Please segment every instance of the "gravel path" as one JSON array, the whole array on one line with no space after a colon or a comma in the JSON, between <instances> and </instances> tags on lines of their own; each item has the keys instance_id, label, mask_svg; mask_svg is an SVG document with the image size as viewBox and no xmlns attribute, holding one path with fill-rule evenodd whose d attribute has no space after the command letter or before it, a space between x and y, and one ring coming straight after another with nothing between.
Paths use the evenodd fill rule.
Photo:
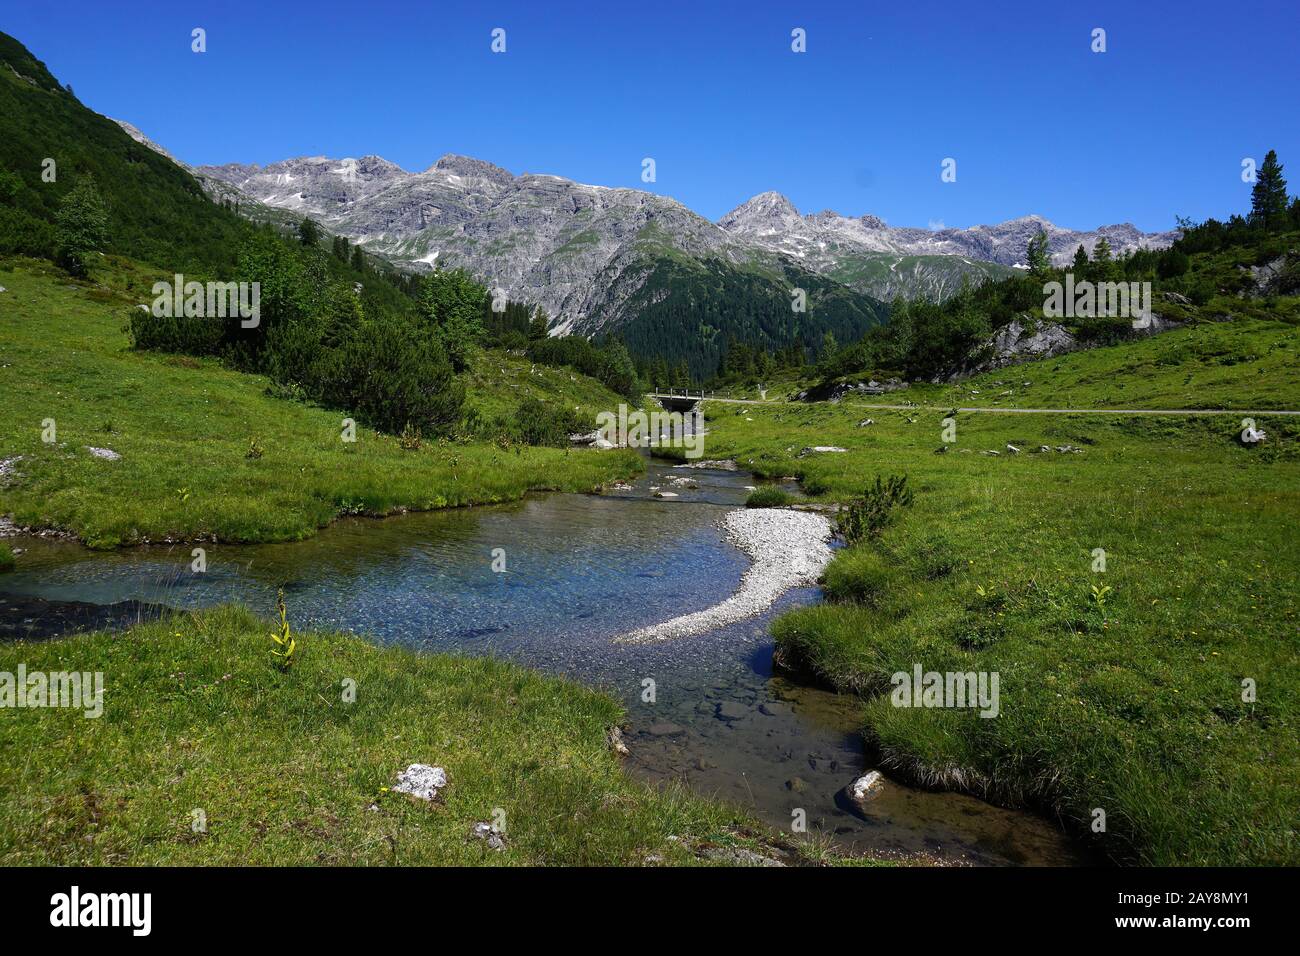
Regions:
<instances>
[{"instance_id":1,"label":"gravel path","mask_svg":"<svg viewBox=\"0 0 1300 956\"><path fill-rule=\"evenodd\" d=\"M987 406L979 407L956 407L949 405L917 404L880 404L851 401L841 401L842 406L879 410L916 411L954 410L961 413L1029 414L1071 415L1076 414L1119 415L1198 416L1224 415L1239 416L1300 416L1300 410L1268 409L1257 410L1243 409L1149 409L1109 408L1032 408ZM783 406L789 407L787 403L776 400L763 400L716 398L709 398L705 401L733 404ZM819 402L811 404L826 404Z\"/></svg>"},{"instance_id":2,"label":"gravel path","mask_svg":"<svg viewBox=\"0 0 1300 956\"><path fill-rule=\"evenodd\" d=\"M729 540L750 556L754 562L744 575L739 588L733 596L715 606L630 632L615 639L619 643L645 643L691 636L758 614L767 608L783 593L791 588L815 584L833 554L828 544L833 534L831 523L820 514L779 509L741 509L725 514L722 524Z\"/></svg>"}]
</instances>

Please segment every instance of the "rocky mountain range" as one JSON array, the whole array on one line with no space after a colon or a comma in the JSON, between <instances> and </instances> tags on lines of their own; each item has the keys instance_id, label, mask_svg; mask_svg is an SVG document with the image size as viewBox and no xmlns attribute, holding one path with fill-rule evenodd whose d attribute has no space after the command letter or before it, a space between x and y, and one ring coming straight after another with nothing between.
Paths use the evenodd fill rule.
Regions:
<instances>
[{"instance_id":1,"label":"rocky mountain range","mask_svg":"<svg viewBox=\"0 0 1300 956\"><path fill-rule=\"evenodd\" d=\"M884 313L880 303L896 296L946 298L965 282L1000 277L1021 265L1028 240L1043 229L1053 258L1066 261L1080 243L1088 250L1104 235L1115 252L1168 245L1176 233L1143 233L1128 223L1083 232L1060 228L1037 216L963 229L894 227L873 216L848 217L832 211L803 215L779 192L761 193L712 223L670 197L639 190L588 185L553 175L514 172L478 159L448 153L422 172L409 172L377 155L340 159L313 157L291 159L264 166L237 163L187 168L216 199L239 202L242 213L258 220L311 218L376 255L406 268L460 267L514 299L538 303L551 315L553 332L593 335L616 330L651 345L666 323L680 328L683 315L711 293L761 299L773 307L750 331L767 344L818 339L824 330L853 337ZM810 312L791 322L776 322L772 316L786 311L795 287L809 290ZM703 331L716 336L737 334L727 319ZM119 123L134 139L168 154L128 123Z\"/></svg>"},{"instance_id":2,"label":"rocky mountain range","mask_svg":"<svg viewBox=\"0 0 1300 956\"><path fill-rule=\"evenodd\" d=\"M967 229L893 227L874 216L847 217L830 210L802 216L787 198L776 192L762 193L712 223L671 198L639 190L585 185L553 175L514 174L490 162L448 154L422 172L412 174L378 156L339 160L319 157L292 159L262 167L240 164L200 167L197 174L228 185L266 205L317 218L329 228L398 263L416 267L459 266L521 298L542 303L563 330L589 334L602 328L593 315L619 316L621 302L608 299L614 279L647 253L668 252L779 272L785 264L821 275L881 301L898 295L943 298L959 288L964 276L976 281L1002 275L1023 262L1026 244L1041 228L1048 236L1050 253L1058 260L1068 260L1080 243L1088 250L1104 235L1115 252L1168 245L1176 233L1144 233L1127 223L1084 232L1060 228L1036 215Z\"/></svg>"},{"instance_id":3,"label":"rocky mountain range","mask_svg":"<svg viewBox=\"0 0 1300 956\"><path fill-rule=\"evenodd\" d=\"M792 257L806 267L880 298L924 296L941 299L957 290L964 275L996 277L1023 263L1028 242L1041 231L1047 235L1049 252L1059 265L1069 262L1080 244L1090 253L1103 236L1115 254L1143 248L1163 248L1176 239L1177 232L1144 233L1127 223L1086 231L1066 230L1035 214L989 226L928 229L890 226L876 216L847 217L830 210L802 216L788 198L777 192L765 192L753 198L725 215L718 224L732 236L776 254Z\"/></svg>"}]
</instances>

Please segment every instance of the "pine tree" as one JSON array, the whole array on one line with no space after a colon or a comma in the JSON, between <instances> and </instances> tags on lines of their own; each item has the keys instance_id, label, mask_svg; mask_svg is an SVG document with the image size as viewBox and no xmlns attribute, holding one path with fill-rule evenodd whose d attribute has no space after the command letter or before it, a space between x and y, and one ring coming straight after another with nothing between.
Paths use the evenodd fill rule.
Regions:
<instances>
[{"instance_id":1,"label":"pine tree","mask_svg":"<svg viewBox=\"0 0 1300 956\"><path fill-rule=\"evenodd\" d=\"M1081 276L1086 274L1089 261L1087 252L1081 243L1077 248L1073 260L1073 270L1076 275Z\"/></svg>"},{"instance_id":2,"label":"pine tree","mask_svg":"<svg viewBox=\"0 0 1300 956\"><path fill-rule=\"evenodd\" d=\"M1258 170L1256 181L1252 189L1252 207L1250 221L1270 231L1283 227L1287 216L1287 185L1283 175L1283 166L1278 162L1275 150L1269 150L1263 163Z\"/></svg>"},{"instance_id":3,"label":"pine tree","mask_svg":"<svg viewBox=\"0 0 1300 956\"><path fill-rule=\"evenodd\" d=\"M1042 276L1050 270L1050 259L1048 253L1048 239L1044 231L1040 229L1038 233L1028 241L1026 255L1027 264L1031 273L1036 276Z\"/></svg>"},{"instance_id":4,"label":"pine tree","mask_svg":"<svg viewBox=\"0 0 1300 956\"><path fill-rule=\"evenodd\" d=\"M528 337L530 341L538 341L546 339L549 333L549 316L539 304L535 309L529 322Z\"/></svg>"},{"instance_id":5,"label":"pine tree","mask_svg":"<svg viewBox=\"0 0 1300 956\"><path fill-rule=\"evenodd\" d=\"M302 245L312 247L316 245L320 238L321 234L319 226L310 218L306 218L298 225L298 238Z\"/></svg>"},{"instance_id":6,"label":"pine tree","mask_svg":"<svg viewBox=\"0 0 1300 956\"><path fill-rule=\"evenodd\" d=\"M1093 249L1092 258L1093 262L1099 264L1109 264L1112 260L1112 253L1107 239L1104 236L1099 238Z\"/></svg>"},{"instance_id":7,"label":"pine tree","mask_svg":"<svg viewBox=\"0 0 1300 956\"><path fill-rule=\"evenodd\" d=\"M92 176L87 174L80 177L62 200L56 218L56 240L59 260L73 275L84 276L86 272L85 259L88 253L97 250L107 243L107 214L98 188Z\"/></svg>"}]
</instances>

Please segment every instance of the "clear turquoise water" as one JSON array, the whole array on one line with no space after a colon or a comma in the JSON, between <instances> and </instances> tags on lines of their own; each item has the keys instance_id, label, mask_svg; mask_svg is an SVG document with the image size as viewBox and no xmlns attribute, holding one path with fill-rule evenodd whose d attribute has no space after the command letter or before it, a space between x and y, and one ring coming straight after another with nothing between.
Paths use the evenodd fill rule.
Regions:
<instances>
[{"instance_id":1,"label":"clear turquoise water","mask_svg":"<svg viewBox=\"0 0 1300 956\"><path fill-rule=\"evenodd\" d=\"M31 598L106 606L131 601L188 609L239 601L270 615L282 585L294 626L338 628L421 649L495 655L571 676L611 691L629 706L631 769L653 780L680 779L695 789L743 804L772 825L789 829L796 810L805 811L810 828L832 835L844 848L923 855L975 863L1069 863L1080 859L1053 827L1031 815L999 809L969 798L891 787L864 820L837 804L835 794L866 768L855 702L773 677L768 624L780 610L819 598L815 588L791 592L770 613L694 638L648 646L625 646L611 640L621 633L721 601L733 592L749 561L724 539L717 523L726 511L743 503L751 476L739 472L684 470L655 462L631 490L604 496L546 495L507 505L408 515L384 520L347 519L300 543L245 546L207 545L207 573L191 573L191 545L94 553L67 542L25 541L19 570L0 578L0 615ZM668 487L672 476L690 476L700 488ZM504 549L505 573L493 571L494 549ZM656 484L680 497L658 500L649 489ZM654 681L655 702L642 700L646 679Z\"/></svg>"}]
</instances>

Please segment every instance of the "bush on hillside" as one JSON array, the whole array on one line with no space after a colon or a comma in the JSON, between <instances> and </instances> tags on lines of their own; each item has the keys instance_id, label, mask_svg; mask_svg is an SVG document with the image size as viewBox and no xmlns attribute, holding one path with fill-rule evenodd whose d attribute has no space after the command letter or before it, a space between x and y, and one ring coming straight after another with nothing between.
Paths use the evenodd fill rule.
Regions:
<instances>
[{"instance_id":1,"label":"bush on hillside","mask_svg":"<svg viewBox=\"0 0 1300 956\"><path fill-rule=\"evenodd\" d=\"M878 474L874 487L868 487L862 495L850 501L839 518L839 529L846 542L851 545L866 539L878 537L893 519L895 510L904 507L910 507L913 501L913 492L907 488L907 476L891 476L884 481Z\"/></svg>"}]
</instances>

